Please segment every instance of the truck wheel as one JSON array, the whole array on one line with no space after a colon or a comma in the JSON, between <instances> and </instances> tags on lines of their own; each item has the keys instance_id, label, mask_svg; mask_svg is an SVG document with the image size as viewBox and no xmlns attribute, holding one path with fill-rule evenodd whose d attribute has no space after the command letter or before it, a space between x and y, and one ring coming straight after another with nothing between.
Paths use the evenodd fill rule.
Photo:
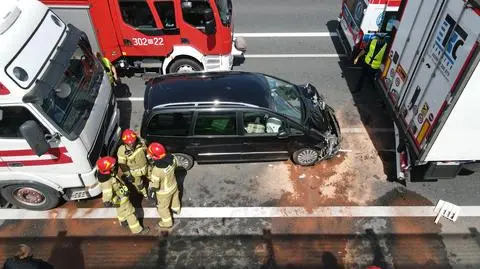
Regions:
<instances>
[{"instance_id":1,"label":"truck wheel","mask_svg":"<svg viewBox=\"0 0 480 269\"><path fill-rule=\"evenodd\" d=\"M4 198L10 203L18 207L30 210L41 211L48 210L53 208L57 206L60 201L60 194L56 191L48 187L38 184L30 183L21 184L9 185L1 189L1 193Z\"/></svg>"},{"instance_id":2,"label":"truck wheel","mask_svg":"<svg viewBox=\"0 0 480 269\"><path fill-rule=\"evenodd\" d=\"M318 161L319 157L319 153L317 150L310 148L303 148L294 152L292 156L294 163L304 166L309 166L313 165Z\"/></svg>"},{"instance_id":3,"label":"truck wheel","mask_svg":"<svg viewBox=\"0 0 480 269\"><path fill-rule=\"evenodd\" d=\"M186 170L190 170L193 167L194 163L193 159L190 155L179 153L174 153L174 155L176 158L178 165Z\"/></svg>"},{"instance_id":4,"label":"truck wheel","mask_svg":"<svg viewBox=\"0 0 480 269\"><path fill-rule=\"evenodd\" d=\"M171 64L169 68L169 73L188 73L192 72L201 71L203 70L203 67L197 62L193 60L189 59L178 59Z\"/></svg>"}]
</instances>

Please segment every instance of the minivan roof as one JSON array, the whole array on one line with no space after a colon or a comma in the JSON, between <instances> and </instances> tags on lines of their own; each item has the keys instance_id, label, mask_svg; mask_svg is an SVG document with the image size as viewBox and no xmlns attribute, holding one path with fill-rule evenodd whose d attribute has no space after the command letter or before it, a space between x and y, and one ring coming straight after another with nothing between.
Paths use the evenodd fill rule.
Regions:
<instances>
[{"instance_id":1,"label":"minivan roof","mask_svg":"<svg viewBox=\"0 0 480 269\"><path fill-rule=\"evenodd\" d=\"M221 71L219 72L201 72L173 74L163 76L150 80L145 95L145 109L149 110L156 106L174 103L207 102L215 102L213 101L243 103L260 107L269 108L271 103L271 96L267 82L262 78L262 74L249 72L235 71Z\"/></svg>"}]
</instances>

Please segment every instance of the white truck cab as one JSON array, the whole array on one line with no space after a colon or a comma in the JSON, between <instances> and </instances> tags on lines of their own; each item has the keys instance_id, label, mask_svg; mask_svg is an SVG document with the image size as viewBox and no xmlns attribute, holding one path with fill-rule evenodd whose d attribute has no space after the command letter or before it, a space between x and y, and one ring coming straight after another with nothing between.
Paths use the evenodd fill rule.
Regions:
<instances>
[{"instance_id":1,"label":"white truck cab","mask_svg":"<svg viewBox=\"0 0 480 269\"><path fill-rule=\"evenodd\" d=\"M34 210L45 210L53 208L62 200L74 200L92 197L101 193L101 189L96 179L96 170L95 163L101 154L109 154L114 151L120 135L119 120L119 113L108 78L101 64L93 54L85 34L72 25L67 25L53 12L47 6L36 0L10 0L0 3L0 42L2 46L0 54L0 193L5 200L19 207Z\"/></svg>"}]
</instances>

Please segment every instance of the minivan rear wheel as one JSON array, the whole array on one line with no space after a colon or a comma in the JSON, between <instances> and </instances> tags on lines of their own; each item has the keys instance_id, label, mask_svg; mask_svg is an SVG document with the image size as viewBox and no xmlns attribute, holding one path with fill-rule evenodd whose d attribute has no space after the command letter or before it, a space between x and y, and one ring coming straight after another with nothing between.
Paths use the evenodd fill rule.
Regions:
<instances>
[{"instance_id":1,"label":"minivan rear wheel","mask_svg":"<svg viewBox=\"0 0 480 269\"><path fill-rule=\"evenodd\" d=\"M174 153L175 156L177 161L178 165L186 170L190 170L193 167L194 163L193 159L190 155L179 153Z\"/></svg>"},{"instance_id":2,"label":"minivan rear wheel","mask_svg":"<svg viewBox=\"0 0 480 269\"><path fill-rule=\"evenodd\" d=\"M313 165L318 161L319 157L319 153L317 150L310 148L303 148L294 152L292 157L294 162L299 165L305 166L309 166Z\"/></svg>"}]
</instances>

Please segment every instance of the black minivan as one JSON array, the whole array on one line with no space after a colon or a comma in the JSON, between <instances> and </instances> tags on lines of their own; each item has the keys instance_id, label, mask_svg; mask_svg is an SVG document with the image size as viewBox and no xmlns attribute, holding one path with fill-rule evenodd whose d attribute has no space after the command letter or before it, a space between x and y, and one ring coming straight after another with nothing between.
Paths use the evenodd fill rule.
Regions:
<instances>
[{"instance_id":1,"label":"black minivan","mask_svg":"<svg viewBox=\"0 0 480 269\"><path fill-rule=\"evenodd\" d=\"M311 84L296 85L272 76L259 73L232 71L202 72L170 74L152 79L147 82L144 100L144 112L141 130L141 134L147 143L155 141L163 144L169 152L174 153L182 167L188 170L193 166L194 162L201 163L250 162L293 159L296 164L307 166L335 155L340 148L341 135L339 125L332 108L326 104L324 99Z\"/></svg>"}]
</instances>

